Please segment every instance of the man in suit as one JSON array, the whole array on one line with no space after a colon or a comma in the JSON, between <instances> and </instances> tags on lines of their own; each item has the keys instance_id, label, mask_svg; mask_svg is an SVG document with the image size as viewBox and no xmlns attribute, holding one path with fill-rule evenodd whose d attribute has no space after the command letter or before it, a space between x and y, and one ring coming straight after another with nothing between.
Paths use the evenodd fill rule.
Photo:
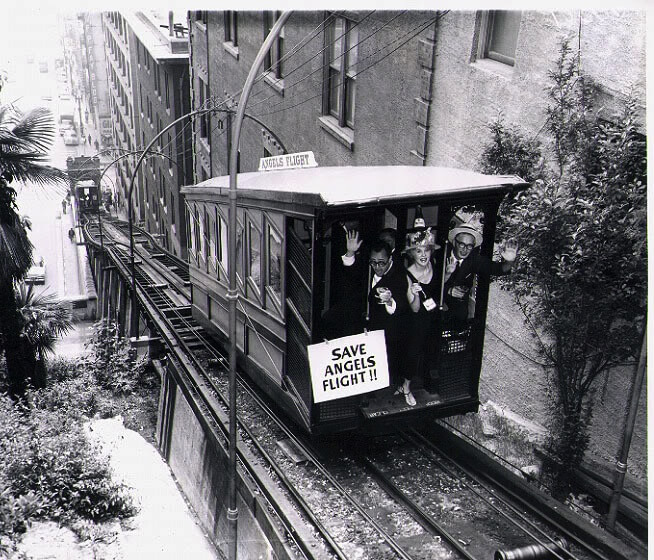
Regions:
<instances>
[{"instance_id":1,"label":"man in suit","mask_svg":"<svg viewBox=\"0 0 654 560\"><path fill-rule=\"evenodd\" d=\"M512 269L517 253L517 243L512 240L508 240L502 245L501 262L493 261L481 255L478 249L482 242L482 234L477 228L470 224L465 223L450 230L448 239L452 245L452 251L446 262L444 293L444 302L447 308L444 316L446 325L455 330L462 330L466 328L468 322L470 293L477 275L488 279L492 275L501 275L508 274Z\"/></svg>"},{"instance_id":2,"label":"man in suit","mask_svg":"<svg viewBox=\"0 0 654 560\"><path fill-rule=\"evenodd\" d=\"M385 240L377 239L370 248L368 259L369 271L367 275L368 283L364 326L369 330L383 330L385 334L389 371L392 380L398 381L402 379L401 370L407 314L409 310L407 295L408 285L406 273L400 263L396 263L392 257L393 250ZM361 244L357 231L348 231L346 241L346 253L342 258L347 277L351 271L351 277L360 279L361 275L357 270L356 254ZM357 302L351 300L349 304L353 310L358 308Z\"/></svg>"}]
</instances>

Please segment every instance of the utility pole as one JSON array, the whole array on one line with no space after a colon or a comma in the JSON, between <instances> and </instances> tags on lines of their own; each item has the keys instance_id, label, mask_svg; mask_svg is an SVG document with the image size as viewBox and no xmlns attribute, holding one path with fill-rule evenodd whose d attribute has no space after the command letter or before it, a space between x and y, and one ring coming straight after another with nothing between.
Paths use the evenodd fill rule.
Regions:
<instances>
[{"instance_id":1,"label":"utility pole","mask_svg":"<svg viewBox=\"0 0 654 560\"><path fill-rule=\"evenodd\" d=\"M630 394L627 419L625 423L625 430L623 435L621 451L617 460L614 476L614 481L606 523L608 528L613 531L615 527L619 505L624 485L624 481L627 468L627 461L640 398L644 379L647 361L647 329L645 328L639 360L634 374Z\"/></svg>"},{"instance_id":2,"label":"utility pole","mask_svg":"<svg viewBox=\"0 0 654 560\"><path fill-rule=\"evenodd\" d=\"M237 527L238 515L237 492L237 437L238 433L236 407L236 317L238 294L236 278L237 196L237 169L240 135L248 99L256 77L267 53L278 36L292 12L287 10L281 14L260 48L247 76L239 101L235 119L232 124L232 140L229 157L229 207L228 222L229 288L226 295L229 305L229 325L228 338L230 342L229 355L229 439L228 476L229 482L227 519L229 528L228 545L228 560L237 560Z\"/></svg>"}]
</instances>

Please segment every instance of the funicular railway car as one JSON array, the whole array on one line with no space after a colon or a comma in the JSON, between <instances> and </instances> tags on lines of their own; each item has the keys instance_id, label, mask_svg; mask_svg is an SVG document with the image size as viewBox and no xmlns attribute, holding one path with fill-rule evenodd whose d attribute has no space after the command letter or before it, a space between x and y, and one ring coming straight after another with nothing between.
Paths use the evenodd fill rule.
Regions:
<instances>
[{"instance_id":1,"label":"funicular railway car","mask_svg":"<svg viewBox=\"0 0 654 560\"><path fill-rule=\"evenodd\" d=\"M75 198L77 202L80 214L91 213L93 214L98 212L100 205L100 197L98 185L92 180L83 180L75 183Z\"/></svg>"},{"instance_id":2,"label":"funicular railway car","mask_svg":"<svg viewBox=\"0 0 654 560\"><path fill-rule=\"evenodd\" d=\"M474 224L480 244L472 250L488 261L493 258L497 210L504 197L528 186L516 176L492 176L446 168L389 166L385 167L332 167L244 173L238 175L237 283L239 291L237 329L239 364L292 418L313 435L353 430L373 433L390 431L424 419L477 411L479 403L478 390L489 287L489 275L473 274L463 320L450 321L444 297L444 269L453 227ZM362 241L353 259L364 264L359 269L368 271L369 252L383 231L395 234L394 266L403 267L407 264L402 252L406 238L426 230L436 241L433 266L441 292L435 296L436 330L430 335L431 363L423 378L412 381L416 403L410 404L388 379L380 386L339 387L339 399L317 394L329 384L313 361L314 349L327 348L327 355L354 357L338 373L363 364L354 355L366 346L346 343L371 333L360 315L368 300L371 272L365 273L355 282L343 282L348 235ZM189 216L189 255L194 317L224 340L228 331L228 253L227 238L229 177L217 177L183 189ZM405 333L408 351L414 327L407 312ZM355 378L341 377L342 385L354 384Z\"/></svg>"}]
</instances>

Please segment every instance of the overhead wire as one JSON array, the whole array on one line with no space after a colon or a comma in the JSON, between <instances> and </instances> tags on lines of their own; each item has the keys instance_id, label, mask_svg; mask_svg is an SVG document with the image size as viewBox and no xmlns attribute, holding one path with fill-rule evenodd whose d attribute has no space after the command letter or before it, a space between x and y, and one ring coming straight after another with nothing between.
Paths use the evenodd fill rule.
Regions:
<instances>
[{"instance_id":1,"label":"overhead wire","mask_svg":"<svg viewBox=\"0 0 654 560\"><path fill-rule=\"evenodd\" d=\"M350 76L350 79L354 78L369 70L394 53L438 20L448 13L447 11L438 14L438 15L418 25L400 37L381 47L376 51L365 57L361 60L366 60L382 51L384 49L404 38L409 35L407 39L403 41L396 47L361 70ZM323 95L323 91L292 105L276 110L255 114L256 117L267 116L289 110L299 106ZM274 108L282 104L287 100L285 100L271 106ZM335 85L342 85L342 81Z\"/></svg>"},{"instance_id":2,"label":"overhead wire","mask_svg":"<svg viewBox=\"0 0 654 560\"><path fill-rule=\"evenodd\" d=\"M288 72L284 76L284 80L299 70L318 56L322 54L338 41L347 35L350 30L360 25L372 15L377 10L373 10L360 20L354 23L349 30L344 32L329 43L326 44L319 50L309 58ZM298 81L285 87L285 89L295 86L317 72L323 70L322 65L319 68L311 72L306 76ZM349 52L374 34L373 33L340 55L337 59L343 56ZM255 103L250 104L250 108L258 105L275 96L275 93L262 100L260 100ZM267 72L263 72L255 81L256 84L262 80L265 76ZM332 14L322 22L326 25L327 21L336 15ZM260 93L252 94L252 99ZM391 19L395 20L399 15Z\"/></svg>"}]
</instances>

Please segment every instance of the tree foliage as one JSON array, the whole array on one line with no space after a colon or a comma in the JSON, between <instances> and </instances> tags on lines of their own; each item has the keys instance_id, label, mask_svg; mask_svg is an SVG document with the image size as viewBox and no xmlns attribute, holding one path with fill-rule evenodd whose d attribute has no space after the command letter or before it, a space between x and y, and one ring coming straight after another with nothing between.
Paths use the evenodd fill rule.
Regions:
<instances>
[{"instance_id":1,"label":"tree foliage","mask_svg":"<svg viewBox=\"0 0 654 560\"><path fill-rule=\"evenodd\" d=\"M646 241L646 147L636 122L636 103L630 99L625 102L622 114L604 120L594 108L595 86L579 71L578 56L564 43L555 67L551 72L544 142L527 141L518 130L499 121L491 125L492 143L481 158L485 172L520 173L535 182L532 187L520 195L505 208L505 229L520 242L520 258L504 285L511 289L540 345L541 352L553 372L555 407L551 450L564 466L558 478L559 494L566 494L571 471L582 459L588 444L588 426L592 417L593 385L600 375L621 363L636 356L640 348L646 313L647 268Z\"/></svg>"},{"instance_id":2,"label":"tree foliage","mask_svg":"<svg viewBox=\"0 0 654 560\"><path fill-rule=\"evenodd\" d=\"M39 108L24 114L12 105L0 106L0 341L6 357L8 382L11 393L16 396L22 393L32 372L29 365L30 361L20 337L21 331L21 317L16 304L15 283L23 279L31 265L32 247L27 235L29 223L24 217L19 215L16 203L16 191L13 184L17 182L39 187L63 183L66 178L65 172L47 165L47 154L54 140L55 126L51 113L46 109Z\"/></svg>"}]
</instances>

